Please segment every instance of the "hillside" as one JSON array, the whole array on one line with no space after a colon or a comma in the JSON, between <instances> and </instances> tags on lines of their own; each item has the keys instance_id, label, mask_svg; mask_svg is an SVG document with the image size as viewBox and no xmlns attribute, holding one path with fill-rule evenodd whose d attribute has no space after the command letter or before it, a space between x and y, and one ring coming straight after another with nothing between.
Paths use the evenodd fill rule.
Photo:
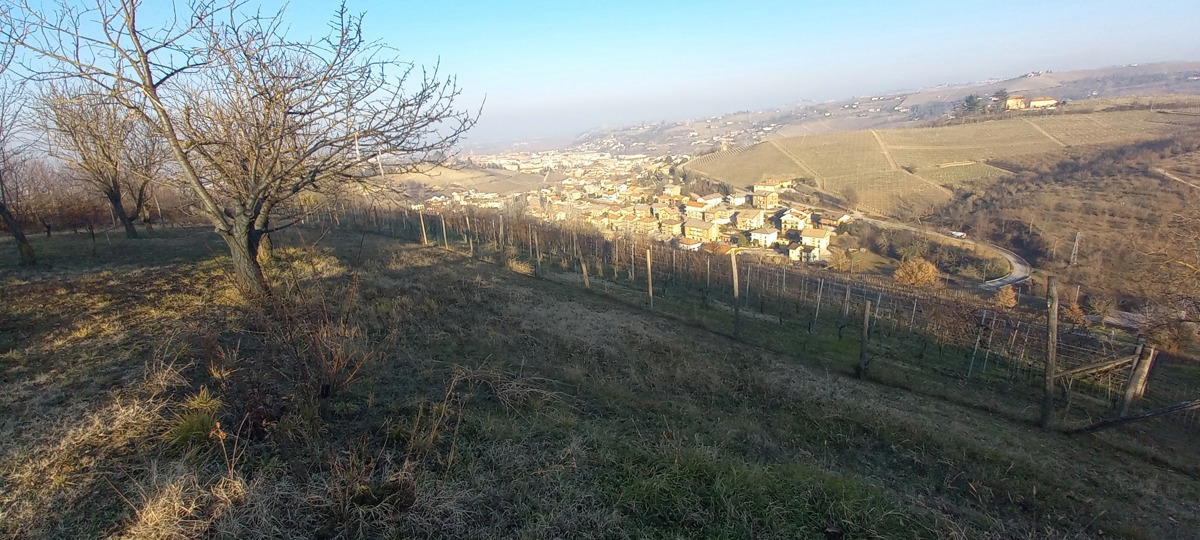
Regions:
<instances>
[{"instance_id":1,"label":"hillside","mask_svg":"<svg viewBox=\"0 0 1200 540\"><path fill-rule=\"evenodd\" d=\"M857 348L830 337L780 354L680 321L666 300L654 312L607 294L586 294L571 279L538 279L440 248L417 246L407 241L374 232L299 230L279 239L281 261L271 270L280 298L277 308L255 309L228 286L219 239L204 229L166 229L141 240L104 239L97 247L84 235L33 239L44 266L17 270L11 246L0 243L0 278L10 301L0 306L0 419L0 536L17 538L120 537L344 538L393 536L447 538L575 537L900 538L1188 538L1199 528L1195 430L1179 432L1182 445L1167 453L1153 449L1165 427L1071 438L1031 427L1019 401L997 392L990 407L950 399L977 386L947 385L944 397L845 376ZM310 346L362 367L320 401L303 376L310 327L321 339ZM301 238L322 238L322 246L303 246Z\"/></svg>"},{"instance_id":2,"label":"hillside","mask_svg":"<svg viewBox=\"0 0 1200 540\"><path fill-rule=\"evenodd\" d=\"M480 192L506 195L535 190L547 182L556 183L564 177L560 174L547 175L537 172L522 172L499 169L437 167L426 172L397 175L389 175L388 180L396 183L417 182L423 185L444 191L473 189Z\"/></svg>"},{"instance_id":3,"label":"hillside","mask_svg":"<svg viewBox=\"0 0 1200 540\"><path fill-rule=\"evenodd\" d=\"M1196 256L1187 247L1197 233L1189 222L1200 202L1200 133L1194 131L1142 142L1099 148L1069 148L1064 156L1028 156L1008 158L1001 165L1015 174L1003 182L962 191L961 196L937 214L935 221L1015 249L1041 269L1063 276L1071 286L1080 287L1084 306L1098 298L1114 299L1124 310L1136 310L1148 305L1171 305L1172 292L1158 289L1144 277L1147 269L1158 265L1157 254L1177 254L1184 258ZM1180 310L1189 310L1189 306L1177 305Z\"/></svg>"},{"instance_id":4,"label":"hillside","mask_svg":"<svg viewBox=\"0 0 1200 540\"><path fill-rule=\"evenodd\" d=\"M949 202L955 189L979 180L988 181L1008 176L1006 171L993 167L989 162L1027 156L1065 156L1071 149L1123 144L1166 136L1200 127L1200 118L1194 115L1200 108L1181 108L1169 111L1117 110L1129 106L1106 102L1079 102L1045 114L1030 114L952 126L929 128L886 129L783 138L697 158L684 165L688 171L739 187L770 179L809 178L819 190L845 198L858 198L858 206L870 212L894 215L926 214ZM1192 107L1200 104L1181 97Z\"/></svg>"},{"instance_id":5,"label":"hillside","mask_svg":"<svg viewBox=\"0 0 1200 540\"><path fill-rule=\"evenodd\" d=\"M773 139L858 130L913 127L953 113L969 94L989 96L1000 90L1027 97L1050 96L1063 100L1106 99L1167 94L1200 95L1200 62L1168 62L1057 72L1037 71L1010 78L958 84L945 84L930 88L866 95L820 102L802 101L784 106L741 111L682 121L662 121L622 127L596 129L580 136L573 146L587 150L634 154L696 155L716 150L746 146Z\"/></svg>"}]
</instances>

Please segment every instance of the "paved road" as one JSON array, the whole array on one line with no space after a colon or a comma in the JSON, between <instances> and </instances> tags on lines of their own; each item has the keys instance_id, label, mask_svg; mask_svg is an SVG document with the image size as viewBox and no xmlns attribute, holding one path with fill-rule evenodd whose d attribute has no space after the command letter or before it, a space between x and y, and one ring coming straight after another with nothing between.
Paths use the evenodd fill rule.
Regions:
<instances>
[{"instance_id":1,"label":"paved road","mask_svg":"<svg viewBox=\"0 0 1200 540\"><path fill-rule=\"evenodd\" d=\"M1030 277L1032 269L1031 265L1021 257L1011 251L995 245L978 242L968 238L959 239L932 230L905 224L871 218L858 214L854 218L874 225L886 228L901 229L941 237L948 240L971 243L993 251L1010 262L1011 269L1008 275L977 285L981 289L987 291L994 291L1002 287L1023 282Z\"/></svg>"}]
</instances>

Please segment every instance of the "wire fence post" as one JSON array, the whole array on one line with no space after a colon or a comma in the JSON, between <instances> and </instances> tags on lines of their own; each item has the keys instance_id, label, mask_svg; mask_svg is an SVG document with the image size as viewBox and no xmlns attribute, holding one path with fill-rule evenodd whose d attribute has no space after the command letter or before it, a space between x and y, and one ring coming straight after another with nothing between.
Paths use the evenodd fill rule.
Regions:
<instances>
[{"instance_id":1,"label":"wire fence post","mask_svg":"<svg viewBox=\"0 0 1200 540\"><path fill-rule=\"evenodd\" d=\"M646 255L647 277L647 289L650 309L654 309L654 300L653 281L651 248L646 248Z\"/></svg>"},{"instance_id":2,"label":"wire fence post","mask_svg":"<svg viewBox=\"0 0 1200 540\"><path fill-rule=\"evenodd\" d=\"M865 379L867 375L868 363L869 363L868 356L869 334L872 312L872 302L867 300L864 308L861 334L859 364L857 375L859 379Z\"/></svg>"},{"instance_id":3,"label":"wire fence post","mask_svg":"<svg viewBox=\"0 0 1200 540\"><path fill-rule=\"evenodd\" d=\"M1041 408L1040 426L1044 429L1048 429L1052 421L1055 387L1058 313L1059 303L1056 279L1054 276L1049 276L1047 284L1047 344L1044 380L1044 393Z\"/></svg>"}]
</instances>

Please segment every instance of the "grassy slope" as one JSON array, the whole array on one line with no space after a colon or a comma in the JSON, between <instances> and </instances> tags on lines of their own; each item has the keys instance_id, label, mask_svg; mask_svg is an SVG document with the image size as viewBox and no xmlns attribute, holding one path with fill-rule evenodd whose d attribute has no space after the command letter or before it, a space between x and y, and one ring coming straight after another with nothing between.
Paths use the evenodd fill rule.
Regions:
<instances>
[{"instance_id":1,"label":"grassy slope","mask_svg":"<svg viewBox=\"0 0 1200 540\"><path fill-rule=\"evenodd\" d=\"M272 340L271 318L243 305L224 280L218 242L204 231L169 230L149 239L101 244L93 258L83 236L35 240L49 266L17 270L8 249L0 260L5 291L22 302L4 304L0 362L0 537L201 535L319 537L394 534L428 537L822 537L829 527L848 537L1081 537L1184 538L1200 528L1200 490L1193 473L1155 464L1113 448L1107 436L1071 439L979 410L830 373L827 365L844 363L853 350L824 349L819 359L769 353L564 284L533 279L436 249L422 249L378 237L333 233L322 241L333 249L292 250L276 276L298 286L282 294L295 303L343 314L356 260L359 298L348 319L361 331L360 346L377 354L348 390L315 407L290 383L291 363ZM186 451L166 444L163 436L186 411L182 403L203 384L224 404L217 415L230 433L241 433L238 450L209 439Z\"/></svg>"}]
</instances>

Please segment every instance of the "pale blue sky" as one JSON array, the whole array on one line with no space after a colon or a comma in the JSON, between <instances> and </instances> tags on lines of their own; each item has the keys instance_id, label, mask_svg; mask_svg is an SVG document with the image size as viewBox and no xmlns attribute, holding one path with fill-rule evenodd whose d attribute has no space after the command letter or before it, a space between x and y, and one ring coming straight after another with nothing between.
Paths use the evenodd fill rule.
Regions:
<instances>
[{"instance_id":1,"label":"pale blue sky","mask_svg":"<svg viewBox=\"0 0 1200 540\"><path fill-rule=\"evenodd\" d=\"M791 2L527 1L349 1L350 11L367 13L365 32L395 47L401 57L428 65L440 59L444 72L457 74L464 91L463 106L477 106L487 96L482 118L472 138L479 142L496 139L574 134L598 125L621 125L644 120L675 119L793 103L801 99L824 100L939 84L1012 76L1036 69L1068 70L1140 62L1200 59L1200 1L1053 1ZM292 0L287 12L295 33L320 32L335 7L327 0Z\"/></svg>"}]
</instances>

